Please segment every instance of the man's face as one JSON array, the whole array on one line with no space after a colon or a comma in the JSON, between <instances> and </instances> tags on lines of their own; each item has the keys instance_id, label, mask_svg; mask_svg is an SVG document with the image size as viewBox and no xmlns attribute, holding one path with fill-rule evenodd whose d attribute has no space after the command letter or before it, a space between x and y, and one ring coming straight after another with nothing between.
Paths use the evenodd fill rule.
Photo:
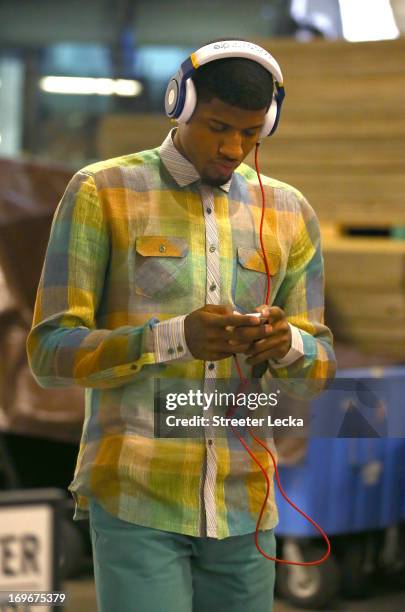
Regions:
<instances>
[{"instance_id":1,"label":"man's face","mask_svg":"<svg viewBox=\"0 0 405 612\"><path fill-rule=\"evenodd\" d=\"M260 132L263 125L267 109L255 110L244 110L221 101L217 98L213 98L210 102L199 102L193 116L187 124L180 124L174 137L175 146L194 166L205 183L214 186L218 186L227 182L235 169L246 157L259 139Z\"/></svg>"}]
</instances>

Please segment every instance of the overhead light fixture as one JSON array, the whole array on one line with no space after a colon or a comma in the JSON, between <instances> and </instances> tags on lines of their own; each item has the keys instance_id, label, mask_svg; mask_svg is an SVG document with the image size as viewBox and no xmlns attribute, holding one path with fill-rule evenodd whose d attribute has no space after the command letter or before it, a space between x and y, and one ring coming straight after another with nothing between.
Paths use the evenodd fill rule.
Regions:
<instances>
[{"instance_id":1,"label":"overhead light fixture","mask_svg":"<svg viewBox=\"0 0 405 612\"><path fill-rule=\"evenodd\" d=\"M49 93L71 95L97 95L108 96L112 95L132 97L140 95L143 90L143 86L138 80L119 79L101 78L79 77L45 76L41 78L39 82L39 86L42 91Z\"/></svg>"},{"instance_id":2,"label":"overhead light fixture","mask_svg":"<svg viewBox=\"0 0 405 612\"><path fill-rule=\"evenodd\" d=\"M371 2L368 0L339 0L343 32L344 38L350 42L371 41L394 39L399 37L400 33L397 26L390 1L391 0L374 0Z\"/></svg>"}]
</instances>

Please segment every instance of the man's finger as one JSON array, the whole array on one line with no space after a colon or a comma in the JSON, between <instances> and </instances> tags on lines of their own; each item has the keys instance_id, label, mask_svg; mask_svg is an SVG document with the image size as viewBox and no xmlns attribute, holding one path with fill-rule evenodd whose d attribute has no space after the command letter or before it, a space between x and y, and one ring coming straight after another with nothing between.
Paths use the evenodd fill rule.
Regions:
<instances>
[{"instance_id":1,"label":"man's finger","mask_svg":"<svg viewBox=\"0 0 405 612\"><path fill-rule=\"evenodd\" d=\"M272 336L267 338L262 339L255 342L251 345L246 354L253 356L267 350L272 350L277 347L281 340L275 336Z\"/></svg>"},{"instance_id":2,"label":"man's finger","mask_svg":"<svg viewBox=\"0 0 405 612\"><path fill-rule=\"evenodd\" d=\"M229 348L235 353L237 352L241 352L245 353L250 349L251 345L250 343L239 343L235 341L229 341L228 344Z\"/></svg>"},{"instance_id":3,"label":"man's finger","mask_svg":"<svg viewBox=\"0 0 405 612\"><path fill-rule=\"evenodd\" d=\"M252 343L268 337L272 334L273 330L269 324L262 324L255 327L252 326L248 327L241 327L235 330L234 331L231 339L236 341L243 342L247 342Z\"/></svg>"},{"instance_id":4,"label":"man's finger","mask_svg":"<svg viewBox=\"0 0 405 612\"><path fill-rule=\"evenodd\" d=\"M276 306L274 306L269 309L269 319L271 322L275 322L285 318L285 312L280 308Z\"/></svg>"},{"instance_id":5,"label":"man's finger","mask_svg":"<svg viewBox=\"0 0 405 612\"><path fill-rule=\"evenodd\" d=\"M255 308L256 313L257 312L260 312L263 316L263 317L267 318L269 315L270 311L270 307L266 304L263 304Z\"/></svg>"},{"instance_id":6,"label":"man's finger","mask_svg":"<svg viewBox=\"0 0 405 612\"><path fill-rule=\"evenodd\" d=\"M224 316L225 315L212 316L212 320L210 322L213 326L218 328L235 327L250 327L259 326L261 322L259 317L244 315L234 315L233 314Z\"/></svg>"},{"instance_id":7,"label":"man's finger","mask_svg":"<svg viewBox=\"0 0 405 612\"><path fill-rule=\"evenodd\" d=\"M267 331L265 336L255 341L252 345L257 345L259 348L267 343L273 344L277 344L283 337L285 333L285 329L274 326L271 326L271 329L267 328Z\"/></svg>"},{"instance_id":8,"label":"man's finger","mask_svg":"<svg viewBox=\"0 0 405 612\"><path fill-rule=\"evenodd\" d=\"M255 353L251 355L246 359L246 363L250 365L255 365L269 359L277 359L277 345L269 347L264 351L260 351L259 353Z\"/></svg>"}]
</instances>

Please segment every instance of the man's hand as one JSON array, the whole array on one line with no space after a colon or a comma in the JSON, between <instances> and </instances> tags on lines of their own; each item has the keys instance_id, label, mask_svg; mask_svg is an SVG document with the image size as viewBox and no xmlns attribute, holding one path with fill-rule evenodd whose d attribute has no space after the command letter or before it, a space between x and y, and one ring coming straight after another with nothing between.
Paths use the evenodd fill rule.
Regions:
<instances>
[{"instance_id":1,"label":"man's hand","mask_svg":"<svg viewBox=\"0 0 405 612\"><path fill-rule=\"evenodd\" d=\"M252 342L262 336L257 332L261 326L259 318L255 317L242 316L238 314L234 315L231 306L213 305L207 305L187 315L184 321L185 337L188 348L195 358L206 361L214 361L227 358L236 353L244 353L249 349ZM238 334L243 328L244 332L239 338Z\"/></svg>"},{"instance_id":2,"label":"man's hand","mask_svg":"<svg viewBox=\"0 0 405 612\"><path fill-rule=\"evenodd\" d=\"M255 308L256 312L261 312L263 317L267 318L267 323L263 326L264 330L263 337L253 342L246 352L249 356L245 361L251 365L255 365L269 359L278 360L282 358L287 354L291 347L292 338L290 326L288 324L284 311L278 307L273 307L269 308L266 304ZM244 335L240 334L238 338L241 342L245 339ZM246 335L247 337L250 331L249 329Z\"/></svg>"}]
</instances>

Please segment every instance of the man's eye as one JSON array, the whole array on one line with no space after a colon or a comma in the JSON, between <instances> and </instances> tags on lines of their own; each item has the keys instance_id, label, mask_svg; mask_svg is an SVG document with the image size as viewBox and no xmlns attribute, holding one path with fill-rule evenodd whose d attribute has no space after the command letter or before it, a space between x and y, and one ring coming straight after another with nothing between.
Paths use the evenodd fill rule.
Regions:
<instances>
[{"instance_id":1,"label":"man's eye","mask_svg":"<svg viewBox=\"0 0 405 612\"><path fill-rule=\"evenodd\" d=\"M210 125L210 129L215 132L221 132L225 130L225 126L218 126Z\"/></svg>"},{"instance_id":2,"label":"man's eye","mask_svg":"<svg viewBox=\"0 0 405 612\"><path fill-rule=\"evenodd\" d=\"M244 132L245 136L250 137L252 137L256 136L257 132L257 130L255 129L253 130L245 130Z\"/></svg>"}]
</instances>

